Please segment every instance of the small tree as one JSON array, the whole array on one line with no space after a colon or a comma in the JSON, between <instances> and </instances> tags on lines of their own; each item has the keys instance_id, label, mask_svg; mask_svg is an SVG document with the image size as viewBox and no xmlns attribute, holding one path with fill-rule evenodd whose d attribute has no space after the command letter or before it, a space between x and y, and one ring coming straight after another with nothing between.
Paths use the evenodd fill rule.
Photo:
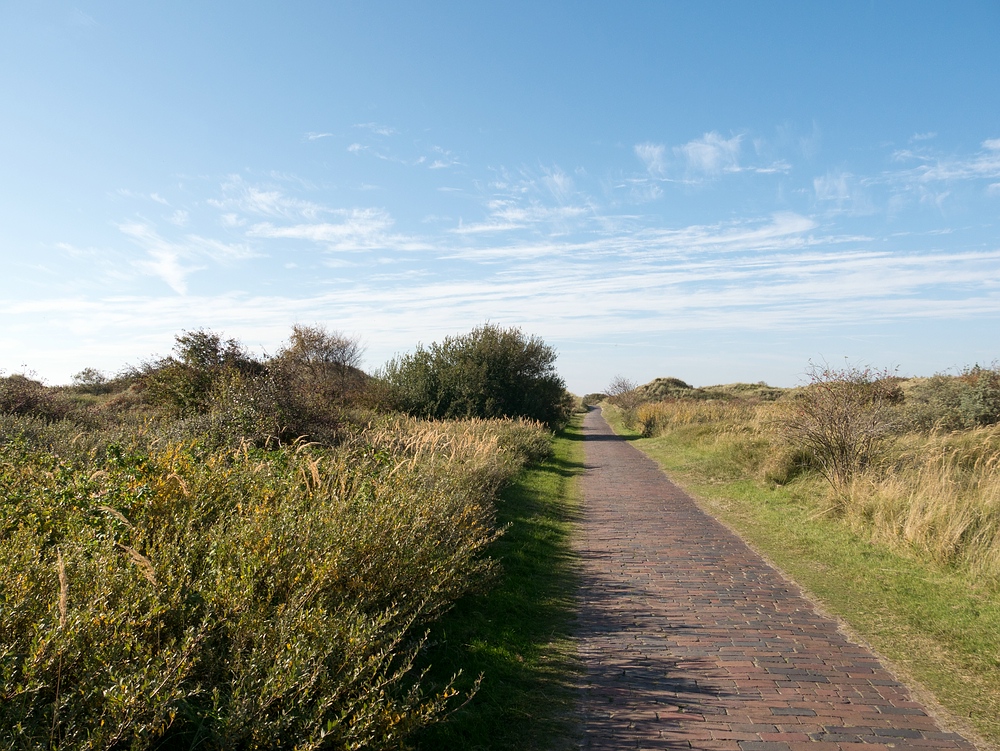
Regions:
<instances>
[{"instance_id":1,"label":"small tree","mask_svg":"<svg viewBox=\"0 0 1000 751\"><path fill-rule=\"evenodd\" d=\"M358 339L337 331L330 331L321 325L307 326L298 324L294 326L288 342L278 353L272 364L287 375L301 387L311 391L316 396L323 399L341 399L363 379L359 369L365 349Z\"/></svg>"},{"instance_id":2,"label":"small tree","mask_svg":"<svg viewBox=\"0 0 1000 751\"><path fill-rule=\"evenodd\" d=\"M41 381L24 374L15 374L5 377L0 376L0 413L7 413L19 415L28 415L47 418L54 417L52 390L44 385Z\"/></svg>"},{"instance_id":3,"label":"small tree","mask_svg":"<svg viewBox=\"0 0 1000 751\"><path fill-rule=\"evenodd\" d=\"M965 386L960 397L959 411L966 427L973 427L996 424L1000 420L1000 370L995 366L991 368L983 368L977 364L963 373L960 379Z\"/></svg>"},{"instance_id":4,"label":"small tree","mask_svg":"<svg viewBox=\"0 0 1000 751\"><path fill-rule=\"evenodd\" d=\"M808 375L811 382L792 402L783 426L787 437L791 442L809 451L823 476L836 488L842 488L853 476L876 463L893 431L896 422L893 407L902 400L902 392L897 378L889 371L879 371L869 368L849 367L839 370L811 365Z\"/></svg>"},{"instance_id":5,"label":"small tree","mask_svg":"<svg viewBox=\"0 0 1000 751\"><path fill-rule=\"evenodd\" d=\"M638 384L635 382L621 375L616 375L606 389L607 394L609 401L624 410L633 410L638 406L641 401L641 396L638 392Z\"/></svg>"},{"instance_id":6,"label":"small tree","mask_svg":"<svg viewBox=\"0 0 1000 751\"><path fill-rule=\"evenodd\" d=\"M642 394L640 394L638 385L633 381L621 375L616 375L606 389L609 402L619 408L624 423L629 429L636 425L636 410L643 401Z\"/></svg>"},{"instance_id":7,"label":"small tree","mask_svg":"<svg viewBox=\"0 0 1000 751\"><path fill-rule=\"evenodd\" d=\"M88 367L83 370L73 375L71 381L72 387L82 393L97 394L104 394L110 392L111 388L110 379L101 371L92 367Z\"/></svg>"}]
</instances>

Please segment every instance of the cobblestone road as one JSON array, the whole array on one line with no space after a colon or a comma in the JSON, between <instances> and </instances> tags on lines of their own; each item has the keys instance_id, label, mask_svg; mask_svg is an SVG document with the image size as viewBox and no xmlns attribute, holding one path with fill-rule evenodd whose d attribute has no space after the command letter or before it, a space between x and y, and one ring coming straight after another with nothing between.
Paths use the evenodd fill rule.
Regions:
<instances>
[{"instance_id":1,"label":"cobblestone road","mask_svg":"<svg viewBox=\"0 0 1000 751\"><path fill-rule=\"evenodd\" d=\"M597 409L589 413L584 422L587 470L583 480L583 514L577 545L583 562L578 639L586 673L581 694L582 749L725 749L748 751L803 751L905 749L974 749L963 737L944 731L867 650L845 639L834 622L817 614L806 599L731 532L702 511L647 458L612 432Z\"/></svg>"}]
</instances>

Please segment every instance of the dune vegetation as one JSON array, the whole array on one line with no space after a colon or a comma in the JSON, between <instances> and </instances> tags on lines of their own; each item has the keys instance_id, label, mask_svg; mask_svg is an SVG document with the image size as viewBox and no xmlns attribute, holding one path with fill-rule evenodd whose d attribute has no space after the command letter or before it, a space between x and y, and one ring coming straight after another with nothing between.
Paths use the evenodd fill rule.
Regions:
<instances>
[{"instance_id":1,"label":"dune vegetation","mask_svg":"<svg viewBox=\"0 0 1000 751\"><path fill-rule=\"evenodd\" d=\"M719 461L728 463L728 474L738 473L772 486L812 477L823 478L825 489L816 496L822 512L840 519L874 541L945 564L960 566L987 582L1000 574L1000 371L976 367L960 375L907 380L869 369L813 370L811 384L797 389L777 389L761 384L735 384L695 389L676 379L660 379L610 400L626 406L621 413L626 425L649 439L683 429L711 440L718 449Z\"/></svg>"},{"instance_id":2,"label":"dune vegetation","mask_svg":"<svg viewBox=\"0 0 1000 751\"><path fill-rule=\"evenodd\" d=\"M453 675L425 680L427 630L463 596L488 589L499 573L492 550L505 528L498 520L498 494L527 466L551 455L551 430L568 417L566 394L552 368L553 351L514 330L481 328L506 346L484 369L502 380L512 368L541 363L520 384L529 391L541 374L548 425L518 412L478 414L468 393L461 414L444 421L415 416L429 411L388 377L360 372L358 341L320 327L295 327L286 345L272 358L254 358L237 342L208 331L183 332L172 355L136 366L115 377L83 370L69 387L49 387L22 373L0 381L0 749L307 749L404 748L417 731L444 719L477 689L455 664Z\"/></svg>"}]
</instances>

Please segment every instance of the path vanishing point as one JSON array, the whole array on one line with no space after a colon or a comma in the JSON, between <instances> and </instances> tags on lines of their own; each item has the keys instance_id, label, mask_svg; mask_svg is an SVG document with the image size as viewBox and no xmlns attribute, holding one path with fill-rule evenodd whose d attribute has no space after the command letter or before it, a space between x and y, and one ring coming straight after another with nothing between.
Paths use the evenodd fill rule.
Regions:
<instances>
[{"instance_id":1,"label":"path vanishing point","mask_svg":"<svg viewBox=\"0 0 1000 751\"><path fill-rule=\"evenodd\" d=\"M728 529L703 511L662 473L655 463L612 432L598 410L591 410L584 422L586 461L581 528L576 543L583 564L577 637L585 672L581 691L582 745L583 749L701 749L743 751L877 751L881 749L975 749L958 734L945 732L868 650L850 641L831 619L821 616L801 593Z\"/></svg>"}]
</instances>

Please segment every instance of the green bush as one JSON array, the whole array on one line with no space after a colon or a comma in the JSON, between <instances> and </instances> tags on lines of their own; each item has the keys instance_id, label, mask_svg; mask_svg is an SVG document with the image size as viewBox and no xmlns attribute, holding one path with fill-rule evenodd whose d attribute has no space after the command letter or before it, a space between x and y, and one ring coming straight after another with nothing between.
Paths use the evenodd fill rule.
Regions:
<instances>
[{"instance_id":1,"label":"green bush","mask_svg":"<svg viewBox=\"0 0 1000 751\"><path fill-rule=\"evenodd\" d=\"M1000 368L987 369L977 365L967 369L957 376L938 374L928 378L915 378L903 384L905 397L900 413L907 426L913 429L925 431L935 430L954 431L995 424L1000 420Z\"/></svg>"},{"instance_id":2,"label":"green bush","mask_svg":"<svg viewBox=\"0 0 1000 751\"><path fill-rule=\"evenodd\" d=\"M1000 368L986 369L977 365L963 373L962 379L967 387L961 394L959 409L966 426L970 427L991 425L1000 421Z\"/></svg>"},{"instance_id":3,"label":"green bush","mask_svg":"<svg viewBox=\"0 0 1000 751\"><path fill-rule=\"evenodd\" d=\"M71 383L73 389L80 393L84 393L94 395L98 395L110 393L115 390L116 383L113 379L109 379L102 371L91 367L88 367L83 370L73 375Z\"/></svg>"},{"instance_id":4,"label":"green bush","mask_svg":"<svg viewBox=\"0 0 1000 751\"><path fill-rule=\"evenodd\" d=\"M175 337L174 355L142 366L135 375L142 381L146 397L151 403L165 410L168 415L182 417L206 413L211 409L213 391L219 379L235 372L247 375L263 373L264 365L249 355L238 341L233 339L223 340L220 334L204 330L183 332Z\"/></svg>"},{"instance_id":5,"label":"green bush","mask_svg":"<svg viewBox=\"0 0 1000 751\"><path fill-rule=\"evenodd\" d=\"M574 404L554 366L557 352L537 337L529 337L516 328L504 328L491 324L485 324L466 334L447 338L426 348L419 345L414 353L398 357L388 363L381 375L398 407L410 414L435 418L471 418L524 417L540 421L552 427L564 423L572 412Z\"/></svg>"}]
</instances>

